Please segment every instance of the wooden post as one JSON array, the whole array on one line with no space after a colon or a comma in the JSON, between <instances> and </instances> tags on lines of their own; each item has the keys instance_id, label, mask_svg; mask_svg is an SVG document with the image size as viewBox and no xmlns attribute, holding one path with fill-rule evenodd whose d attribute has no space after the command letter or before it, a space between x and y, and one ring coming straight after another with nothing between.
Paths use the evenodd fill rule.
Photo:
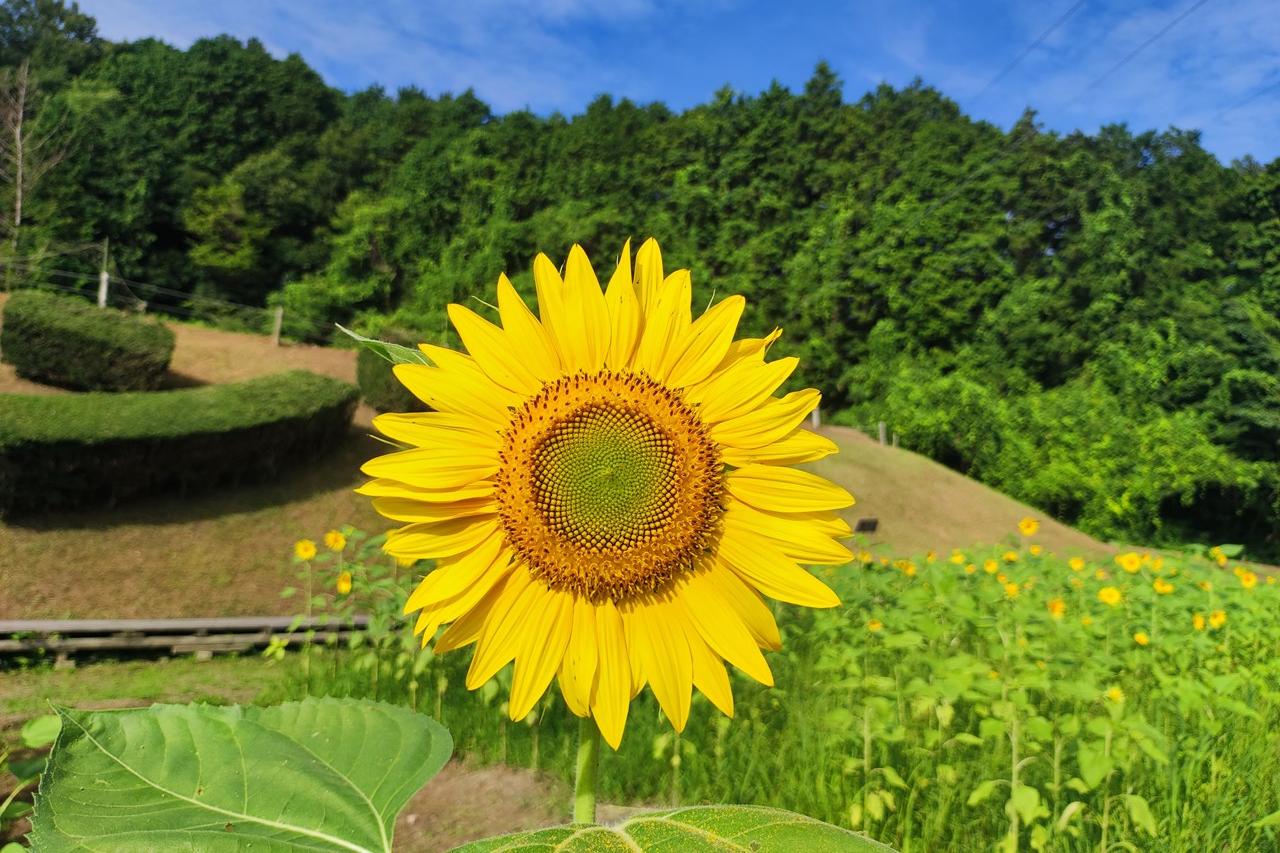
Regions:
<instances>
[{"instance_id":1,"label":"wooden post","mask_svg":"<svg viewBox=\"0 0 1280 853\"><path fill-rule=\"evenodd\" d=\"M887 436L886 423L883 421L878 421L878 438L881 445L887 444Z\"/></svg>"},{"instance_id":2,"label":"wooden post","mask_svg":"<svg viewBox=\"0 0 1280 853\"><path fill-rule=\"evenodd\" d=\"M273 345L280 346L280 341L282 329L283 315L284 310L282 306L276 306L274 310L273 329L271 337Z\"/></svg>"},{"instance_id":3,"label":"wooden post","mask_svg":"<svg viewBox=\"0 0 1280 853\"><path fill-rule=\"evenodd\" d=\"M107 304L109 285L108 261L109 241L104 239L103 243L102 254L99 277L99 283L97 301L99 308L105 308Z\"/></svg>"},{"instance_id":4,"label":"wooden post","mask_svg":"<svg viewBox=\"0 0 1280 853\"><path fill-rule=\"evenodd\" d=\"M821 427L821 418L820 409L816 408L810 413L810 425L812 429L816 430Z\"/></svg>"},{"instance_id":5,"label":"wooden post","mask_svg":"<svg viewBox=\"0 0 1280 853\"><path fill-rule=\"evenodd\" d=\"M896 448L899 444L898 434L895 431L892 435L892 446Z\"/></svg>"}]
</instances>

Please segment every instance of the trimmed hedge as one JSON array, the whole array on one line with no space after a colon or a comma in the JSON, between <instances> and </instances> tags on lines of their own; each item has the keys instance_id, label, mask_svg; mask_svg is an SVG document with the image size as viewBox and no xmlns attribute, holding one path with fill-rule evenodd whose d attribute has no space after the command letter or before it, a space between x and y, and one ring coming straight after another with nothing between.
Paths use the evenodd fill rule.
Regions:
<instances>
[{"instance_id":1,"label":"trimmed hedge","mask_svg":"<svg viewBox=\"0 0 1280 853\"><path fill-rule=\"evenodd\" d=\"M168 369L174 347L174 332L154 320L111 309L101 309L80 299L33 290L22 290L11 295L5 304L0 339L0 358L14 366L18 375L33 381L77 390L98 391L144 391L158 388Z\"/></svg>"},{"instance_id":2,"label":"trimmed hedge","mask_svg":"<svg viewBox=\"0 0 1280 853\"><path fill-rule=\"evenodd\" d=\"M367 347L362 346L357 355L357 384L366 403L380 412L404 412L425 411L427 407L416 397L394 376L391 363ZM376 335L379 340L404 346L416 347L422 338L404 330L384 329Z\"/></svg>"},{"instance_id":3,"label":"trimmed hedge","mask_svg":"<svg viewBox=\"0 0 1280 853\"><path fill-rule=\"evenodd\" d=\"M291 464L312 460L347 435L358 397L356 389L347 383L301 370L231 384L151 393L52 395L0 394L0 514L107 505L138 495L195 491L229 483L269 479Z\"/></svg>"}]
</instances>

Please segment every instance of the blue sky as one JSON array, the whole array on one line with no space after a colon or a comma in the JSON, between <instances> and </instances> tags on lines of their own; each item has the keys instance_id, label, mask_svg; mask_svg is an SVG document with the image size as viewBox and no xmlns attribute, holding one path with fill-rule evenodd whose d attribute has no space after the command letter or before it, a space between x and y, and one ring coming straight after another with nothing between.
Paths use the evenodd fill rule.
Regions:
<instances>
[{"instance_id":1,"label":"blue sky","mask_svg":"<svg viewBox=\"0 0 1280 853\"><path fill-rule=\"evenodd\" d=\"M351 91L378 82L390 90L412 83L433 94L472 88L500 112L527 107L539 113L576 113L602 91L644 102L660 100L678 109L702 102L725 83L742 92L757 93L775 79L793 89L800 89L819 59L826 59L844 79L846 99L855 99L882 81L901 87L918 76L957 101L967 113L1007 127L1029 105L1050 129L1095 131L1102 124L1124 121L1134 128L1202 127L1206 147L1225 161L1250 153L1264 162L1280 156L1280 0L1086 0L1057 30L993 86L987 83L1078 0L946 0L886 0L796 3L725 0L459 0L455 2L328 0L80 0L106 37L119 40L153 36L183 47L200 37L223 32L259 39L277 56L297 51L333 85ZM1198 1L1204 3L1114 74L1114 66Z\"/></svg>"}]
</instances>

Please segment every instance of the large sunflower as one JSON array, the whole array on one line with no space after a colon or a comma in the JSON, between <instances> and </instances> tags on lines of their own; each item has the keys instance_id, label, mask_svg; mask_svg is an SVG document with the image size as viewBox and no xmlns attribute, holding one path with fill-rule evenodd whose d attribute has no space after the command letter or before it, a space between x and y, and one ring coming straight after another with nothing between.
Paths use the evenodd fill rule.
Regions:
<instances>
[{"instance_id":1,"label":"large sunflower","mask_svg":"<svg viewBox=\"0 0 1280 853\"><path fill-rule=\"evenodd\" d=\"M854 503L849 492L815 475L788 467L836 452L834 443L800 427L820 399L815 389L773 396L797 365L795 357L765 361L778 330L765 338L732 340L746 300L731 295L693 321L688 270L664 276L658 243L649 239L636 255L634 277L628 243L604 292L582 248L572 247L562 276L544 254L533 262L540 318L531 313L504 275L498 281L499 327L458 304L448 313L469 355L430 345L420 347L431 365L398 364L396 377L435 411L378 416L377 429L410 448L371 460L362 470L375 479L361 488L382 515L408 524L389 535L385 550L400 558L435 558L436 564L405 605L425 643L447 624L435 647L438 653L476 643L466 682L474 690L514 660L509 715L525 717L555 677L573 713L594 718L607 742L618 748L631 700L647 683L677 731L686 725L694 684L726 715L734 712L725 660L767 686L773 678L760 649L780 649L779 632L762 595L809 607L835 607L839 599L799 564L840 564L852 557L836 539L851 532L835 511Z\"/></svg>"}]
</instances>

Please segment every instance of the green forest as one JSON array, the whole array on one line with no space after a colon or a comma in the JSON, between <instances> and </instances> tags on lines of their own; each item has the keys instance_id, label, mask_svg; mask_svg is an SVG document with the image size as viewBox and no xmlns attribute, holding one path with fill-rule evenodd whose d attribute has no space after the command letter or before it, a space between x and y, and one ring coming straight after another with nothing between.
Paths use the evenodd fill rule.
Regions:
<instances>
[{"instance_id":1,"label":"green forest","mask_svg":"<svg viewBox=\"0 0 1280 853\"><path fill-rule=\"evenodd\" d=\"M798 382L821 388L826 419L863 428L882 420L910 447L1103 538L1155 544L1242 543L1252 557L1280 559L1280 161L1221 163L1201 146L1196 129L1136 130L1118 124L1092 134L1047 132L1030 110L1009 131L969 117L927 82L854 94L821 62L801 91L719 92L684 112L600 95L578 115L497 114L473 94L335 90L297 55L277 60L259 42L212 36L181 50L152 39L115 44L98 36L94 19L59 0L12 0L0 6L0 49L8 138L30 138L0 190L7 285L38 284L57 274L91 291L105 240L114 274L174 291L155 301L177 309L203 296L283 309L287 336L325 342L335 321L374 335L400 329L432 341L446 338L445 304L464 300L482 312L501 270L531 289L530 263L539 250L559 260L579 241L599 266L611 265L624 240L657 236L669 265L691 267L699 302L734 291L747 296L746 332L785 329L778 350L802 356Z\"/></svg>"}]
</instances>

